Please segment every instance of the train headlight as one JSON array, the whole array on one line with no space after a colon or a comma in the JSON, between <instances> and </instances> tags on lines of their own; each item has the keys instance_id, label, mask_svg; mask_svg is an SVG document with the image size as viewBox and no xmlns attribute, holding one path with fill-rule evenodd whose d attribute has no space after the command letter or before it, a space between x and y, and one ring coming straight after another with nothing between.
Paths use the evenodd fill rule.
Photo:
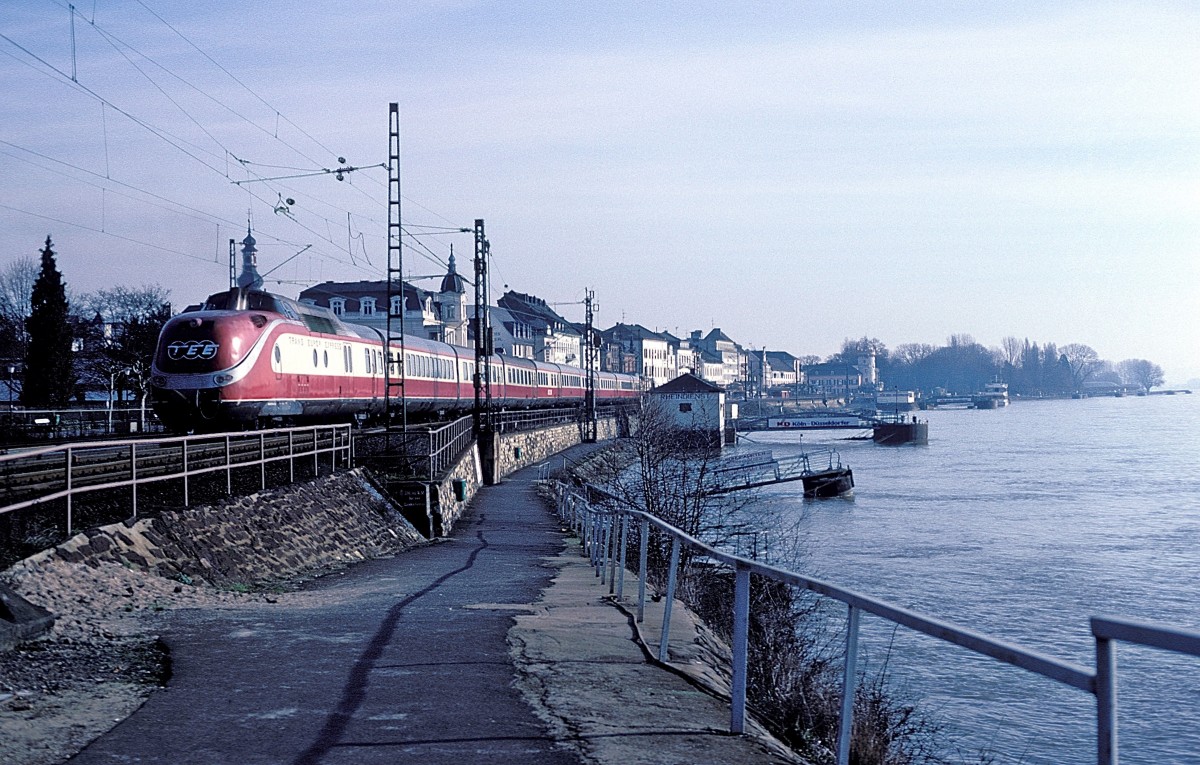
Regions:
<instances>
[{"instance_id":1,"label":"train headlight","mask_svg":"<svg viewBox=\"0 0 1200 765\"><path fill-rule=\"evenodd\" d=\"M215 375L213 379L215 384L219 386L229 384L234 380L233 375L229 374L219 374Z\"/></svg>"},{"instance_id":2,"label":"train headlight","mask_svg":"<svg viewBox=\"0 0 1200 765\"><path fill-rule=\"evenodd\" d=\"M167 383L166 377L161 375L155 375L151 377L151 384L153 387L157 387L161 388L166 387Z\"/></svg>"}]
</instances>

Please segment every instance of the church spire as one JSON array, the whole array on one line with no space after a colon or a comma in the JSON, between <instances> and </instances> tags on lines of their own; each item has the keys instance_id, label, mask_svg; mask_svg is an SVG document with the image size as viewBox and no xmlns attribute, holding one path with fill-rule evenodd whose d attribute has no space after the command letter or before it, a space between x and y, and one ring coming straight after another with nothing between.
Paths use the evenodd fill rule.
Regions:
<instances>
[{"instance_id":1,"label":"church spire","mask_svg":"<svg viewBox=\"0 0 1200 765\"><path fill-rule=\"evenodd\" d=\"M264 283L257 270L256 249L256 241L252 235L250 226L248 222L247 234L242 243L242 271L237 280L237 286L243 291L252 289L256 290L261 289Z\"/></svg>"},{"instance_id":2,"label":"church spire","mask_svg":"<svg viewBox=\"0 0 1200 765\"><path fill-rule=\"evenodd\" d=\"M465 286L463 278L456 272L455 257L451 248L451 252L448 262L448 270L442 281L440 293L456 293L460 294L465 293Z\"/></svg>"}]
</instances>

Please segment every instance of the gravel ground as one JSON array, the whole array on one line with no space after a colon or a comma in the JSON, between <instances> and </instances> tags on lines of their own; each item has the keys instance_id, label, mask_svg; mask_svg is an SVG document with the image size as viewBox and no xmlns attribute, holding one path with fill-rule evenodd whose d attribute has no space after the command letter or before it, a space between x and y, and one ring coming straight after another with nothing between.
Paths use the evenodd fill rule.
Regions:
<instances>
[{"instance_id":1,"label":"gravel ground","mask_svg":"<svg viewBox=\"0 0 1200 765\"><path fill-rule=\"evenodd\" d=\"M245 594L187 585L111 563L94 567L33 558L3 572L4 582L25 598L52 611L58 618L50 635L0 654L0 762L13 765L49 765L62 762L137 709L152 691L164 685L170 673L170 658L157 636L164 612L181 608L235 607L277 600L272 593Z\"/></svg>"}]
</instances>

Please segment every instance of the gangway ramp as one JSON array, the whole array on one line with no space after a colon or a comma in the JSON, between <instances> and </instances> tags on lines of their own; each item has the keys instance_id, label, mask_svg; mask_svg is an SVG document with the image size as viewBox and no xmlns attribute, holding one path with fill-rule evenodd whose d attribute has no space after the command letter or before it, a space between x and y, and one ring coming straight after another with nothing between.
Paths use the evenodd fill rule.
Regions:
<instances>
[{"instance_id":1,"label":"gangway ramp","mask_svg":"<svg viewBox=\"0 0 1200 765\"><path fill-rule=\"evenodd\" d=\"M703 493L712 496L777 484L799 481L803 481L805 495L813 498L836 496L848 493L854 487L851 467L843 464L836 450L828 449L777 459L770 451L754 452L721 461L711 472Z\"/></svg>"}]
</instances>

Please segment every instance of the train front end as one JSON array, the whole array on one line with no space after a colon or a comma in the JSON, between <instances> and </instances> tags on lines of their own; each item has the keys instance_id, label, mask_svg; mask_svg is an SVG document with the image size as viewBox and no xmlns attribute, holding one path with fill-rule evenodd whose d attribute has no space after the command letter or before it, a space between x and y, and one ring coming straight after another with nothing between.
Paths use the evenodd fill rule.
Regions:
<instances>
[{"instance_id":1,"label":"train front end","mask_svg":"<svg viewBox=\"0 0 1200 765\"><path fill-rule=\"evenodd\" d=\"M254 388L261 384L255 371L273 325L281 318L267 311L226 309L222 294L211 296L201 310L183 313L171 319L162 329L154 359L151 384L153 407L166 428L176 432L209 431L253 425L259 416L263 397L255 395Z\"/></svg>"}]
</instances>

